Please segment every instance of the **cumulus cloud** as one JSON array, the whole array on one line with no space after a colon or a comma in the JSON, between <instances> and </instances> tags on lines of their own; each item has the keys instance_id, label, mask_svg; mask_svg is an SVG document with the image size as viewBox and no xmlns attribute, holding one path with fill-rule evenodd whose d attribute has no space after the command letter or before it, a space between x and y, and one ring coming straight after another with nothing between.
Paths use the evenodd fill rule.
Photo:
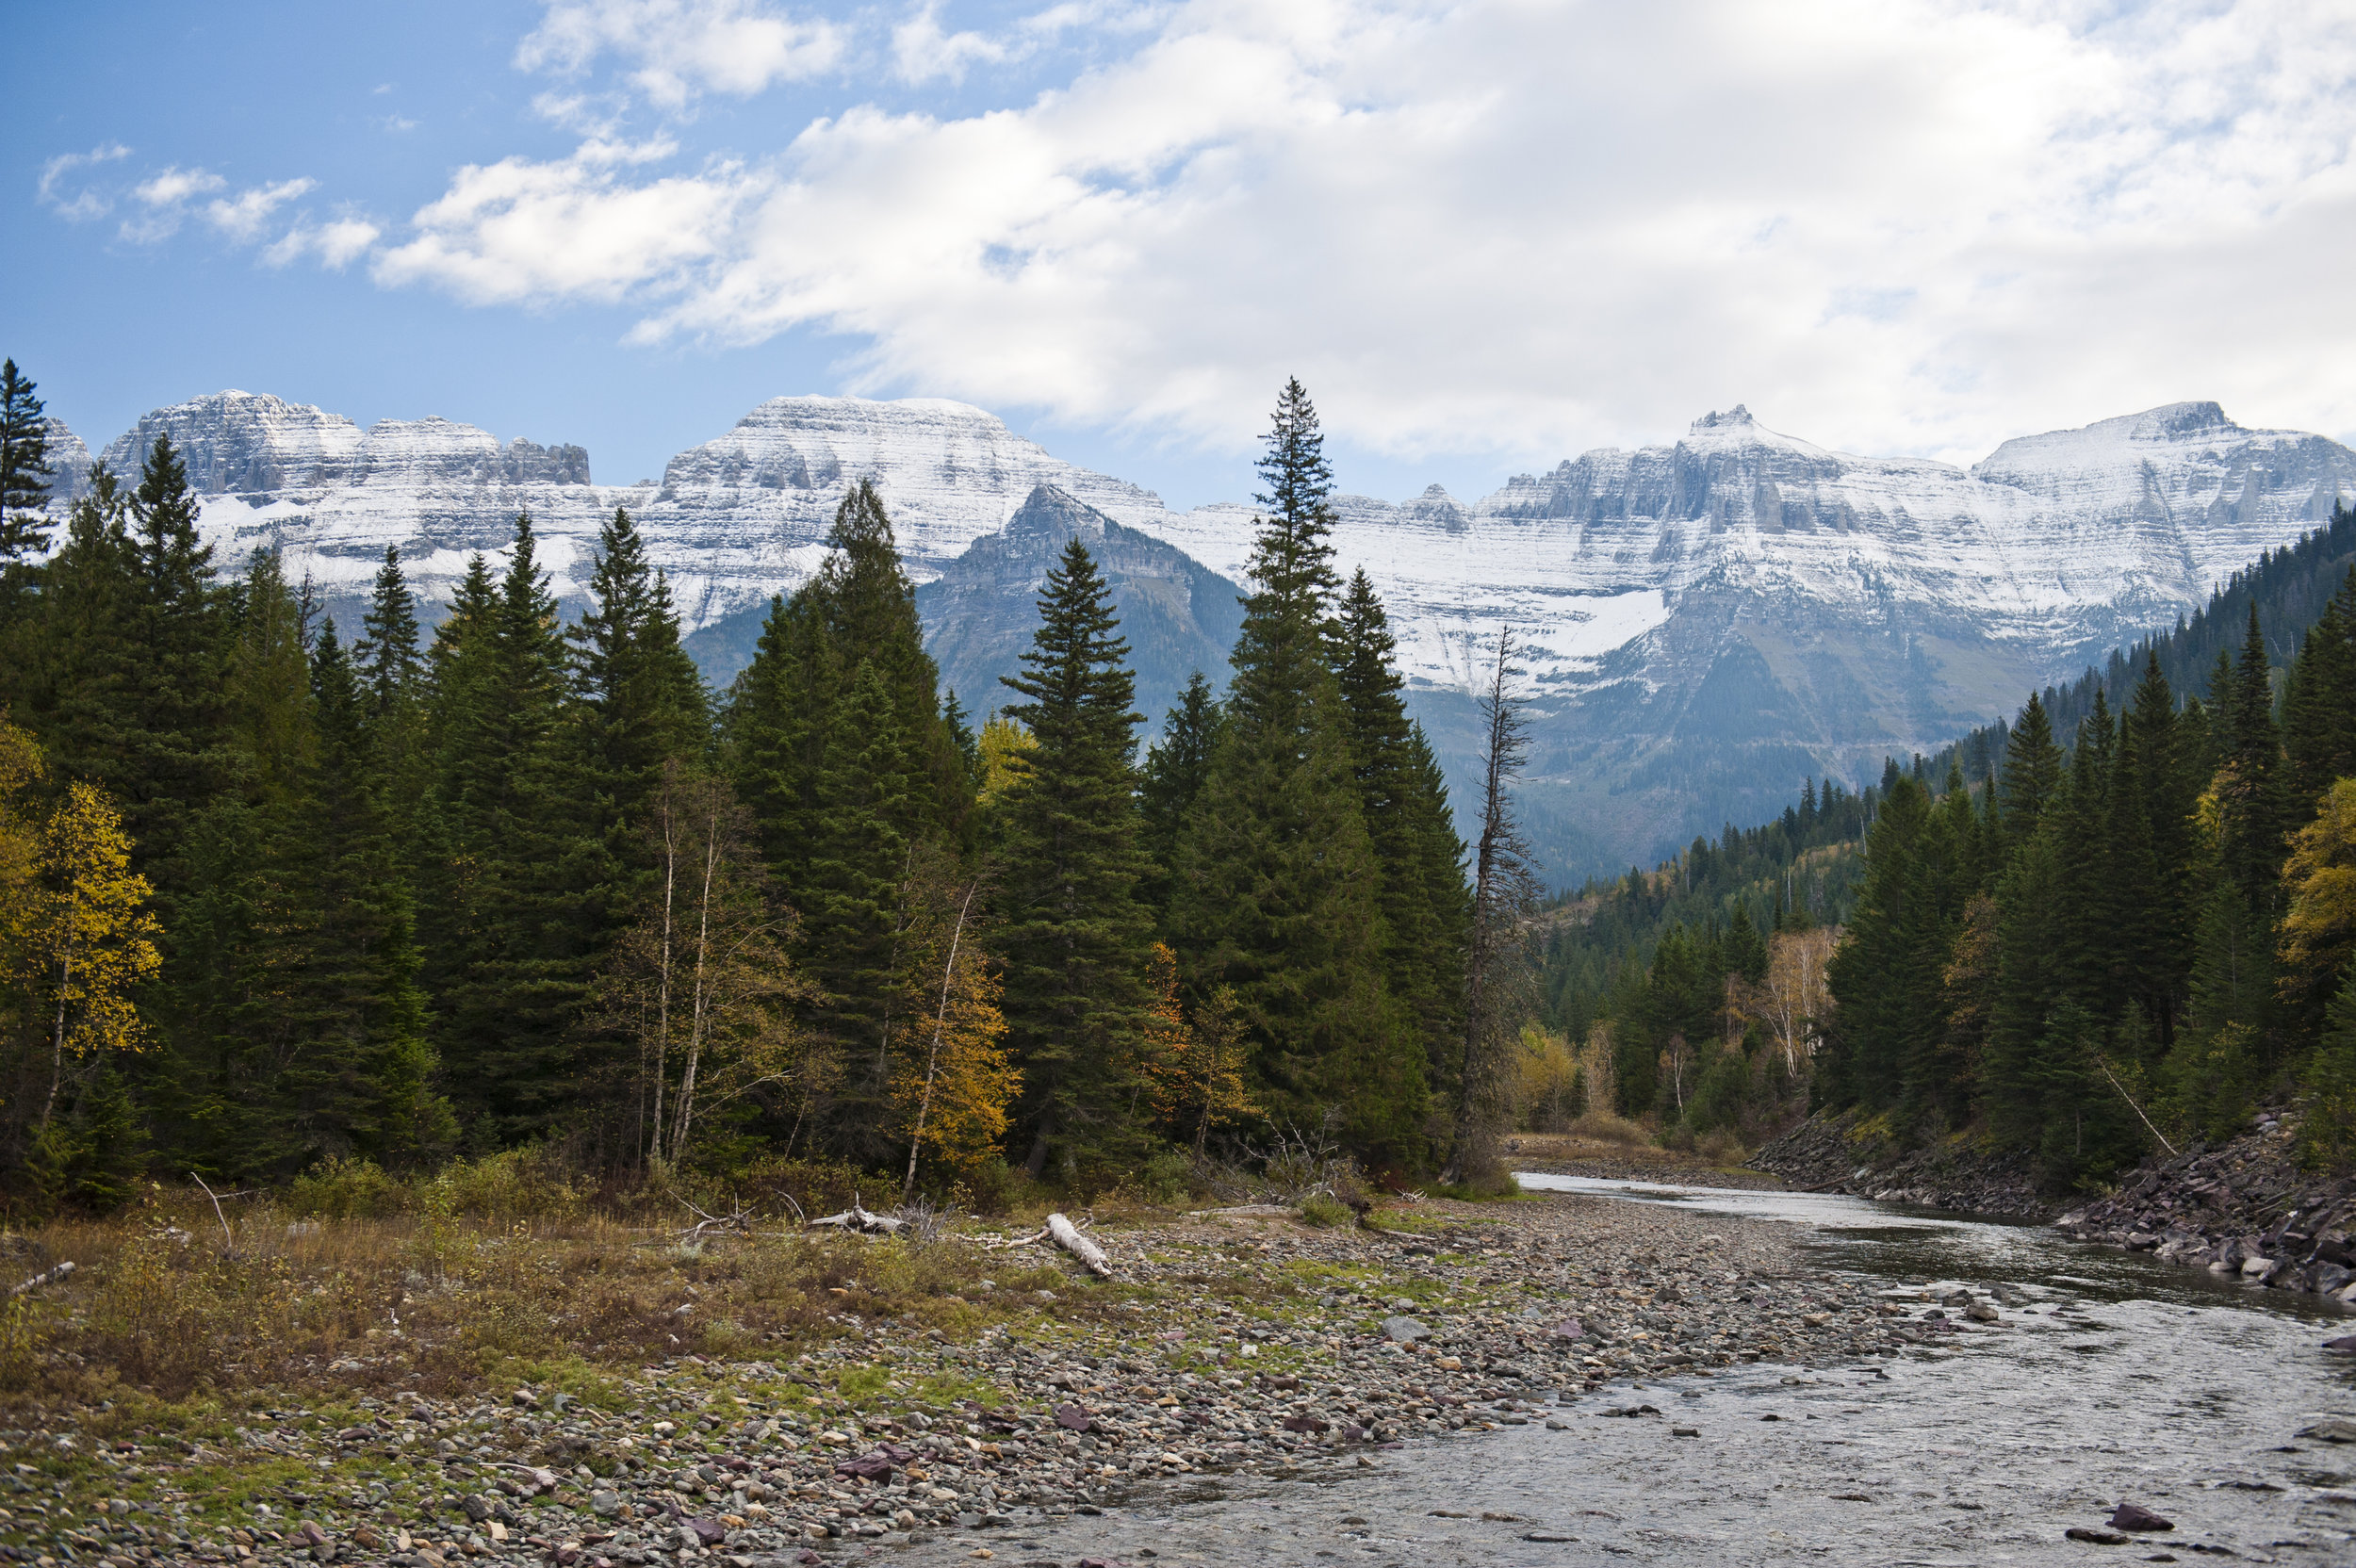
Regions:
<instances>
[{"instance_id":1,"label":"cumulus cloud","mask_svg":"<svg viewBox=\"0 0 2356 1568\"><path fill-rule=\"evenodd\" d=\"M45 161L37 189L38 199L70 220L80 221L102 216L112 208L111 199L96 188L78 185L70 178L75 172L120 160L129 155L130 148L110 140L86 153L59 155Z\"/></svg>"},{"instance_id":2,"label":"cumulus cloud","mask_svg":"<svg viewBox=\"0 0 2356 1568\"><path fill-rule=\"evenodd\" d=\"M537 28L518 46L517 64L527 70L580 74L608 54L630 63L630 80L658 106L677 110L700 91L750 96L777 83L800 80L831 70L842 61L849 39L845 28L825 18L800 18L760 0L552 0Z\"/></svg>"},{"instance_id":3,"label":"cumulus cloud","mask_svg":"<svg viewBox=\"0 0 2356 1568\"><path fill-rule=\"evenodd\" d=\"M1855 449L1976 456L2001 436L2184 397L2219 397L2241 415L2356 430L2356 302L2340 281L2356 231L2356 11L2300 0L2155 0L2122 6L1912 0L1524 4L1524 0L1181 0L1111 24L1040 12L1039 26L1096 26L1121 46L1027 104L950 118L861 106L798 125L785 145L682 171L605 135L561 159L511 158L464 169L375 274L486 302L635 302L639 339L747 344L805 327L854 335L853 383L1229 441L1287 372L1307 380L1333 428L1380 448L1562 454L1593 442L1660 438L1703 409L1743 400L1772 424ZM532 68L576 72L612 52L658 102L767 88L843 46L750 0L557 0L518 57ZM944 30L927 8L895 33L895 72L933 79L1016 46Z\"/></svg>"},{"instance_id":4,"label":"cumulus cloud","mask_svg":"<svg viewBox=\"0 0 2356 1568\"><path fill-rule=\"evenodd\" d=\"M511 303L571 298L614 301L640 287L674 293L715 258L732 218L757 182L731 165L715 165L692 174L632 181L630 171L676 152L673 142L632 143L591 141L562 162L539 162L517 157L461 170L448 193L416 214L417 237L379 255L374 275L389 286L429 280L475 303Z\"/></svg>"}]
</instances>

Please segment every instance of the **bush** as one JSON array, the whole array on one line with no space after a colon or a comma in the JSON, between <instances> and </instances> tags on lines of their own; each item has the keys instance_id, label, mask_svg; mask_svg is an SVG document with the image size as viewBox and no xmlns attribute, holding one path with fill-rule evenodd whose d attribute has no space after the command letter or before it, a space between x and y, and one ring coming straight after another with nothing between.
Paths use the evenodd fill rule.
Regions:
<instances>
[{"instance_id":1,"label":"bush","mask_svg":"<svg viewBox=\"0 0 2356 1568\"><path fill-rule=\"evenodd\" d=\"M1644 1147L1652 1142L1651 1136L1641 1124L1615 1115L1606 1109L1591 1108L1571 1123L1567 1131L1574 1135L1596 1141L1609 1142L1629 1147Z\"/></svg>"},{"instance_id":2,"label":"bush","mask_svg":"<svg viewBox=\"0 0 2356 1568\"><path fill-rule=\"evenodd\" d=\"M1354 1217L1350 1207L1330 1193L1320 1191L1308 1194L1299 1202L1299 1214L1301 1220L1312 1227L1322 1228L1352 1223Z\"/></svg>"},{"instance_id":3,"label":"bush","mask_svg":"<svg viewBox=\"0 0 2356 1568\"><path fill-rule=\"evenodd\" d=\"M416 1196L411 1188L367 1159L337 1156L330 1158L291 1183L284 1199L287 1212L301 1217L346 1219L388 1217L413 1209Z\"/></svg>"},{"instance_id":4,"label":"bush","mask_svg":"<svg viewBox=\"0 0 2356 1568\"><path fill-rule=\"evenodd\" d=\"M541 1149L505 1151L476 1161L454 1161L436 1175L433 1184L446 1197L449 1212L505 1224L520 1219L573 1217L584 1209L583 1198L553 1156Z\"/></svg>"}]
</instances>

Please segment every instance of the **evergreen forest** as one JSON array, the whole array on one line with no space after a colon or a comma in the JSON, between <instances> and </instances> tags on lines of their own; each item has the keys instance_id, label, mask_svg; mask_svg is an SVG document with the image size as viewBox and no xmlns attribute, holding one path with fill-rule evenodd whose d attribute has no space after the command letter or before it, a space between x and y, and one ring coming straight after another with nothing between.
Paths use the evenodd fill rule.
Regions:
<instances>
[{"instance_id":1,"label":"evergreen forest","mask_svg":"<svg viewBox=\"0 0 2356 1568\"><path fill-rule=\"evenodd\" d=\"M1774 823L1695 843L1674 861L1563 898L1543 914L1545 1016L1556 1037L1526 1039L1525 1119L1603 1107L1679 1141L1758 1142L1809 1110L1863 1114L1915 1145L1960 1135L2026 1156L2050 1191L2097 1188L2144 1155L2232 1137L2261 1113L2298 1105L2306 1158L2340 1167L2356 1153L2356 513L2339 507L2326 526L2231 579L2201 613L2064 686L2032 694L2017 717L1905 767L1890 760L1878 786L1852 794L1830 783Z\"/></svg>"},{"instance_id":2,"label":"evergreen forest","mask_svg":"<svg viewBox=\"0 0 2356 1568\"><path fill-rule=\"evenodd\" d=\"M862 482L843 497L822 570L770 606L754 658L727 692L707 691L681 647L679 613L626 511L602 529L589 612L566 625L550 597L530 516L468 571L433 627L388 547L359 626L334 625L274 555L213 560L181 455L159 437L134 475L94 471L89 494L54 514L40 398L10 362L0 393L0 1006L6 1036L0 1158L10 1213L118 1207L149 1177L245 1186L328 1168L401 1172L525 1148L628 1180L663 1171L730 1183L809 1161L868 1172L871 1192L988 1195L1023 1180L1089 1191L1268 1137L1311 1139L1387 1172L1488 1172L1502 1107L1485 1062L1511 1044L1515 989L1468 985L1467 955L1518 953L1530 902L1509 820L1513 747L1493 760L1495 819L1476 868L1422 730L1408 716L1383 606L1363 575L1342 580L1327 542L1332 478L1308 395L1289 384L1269 429L1243 625L1229 670L1199 673L1149 750L1104 580L1077 540L1047 578L1023 673L991 694L941 691L881 498ZM1496 713L1510 743L1514 705L1500 658Z\"/></svg>"}]
</instances>

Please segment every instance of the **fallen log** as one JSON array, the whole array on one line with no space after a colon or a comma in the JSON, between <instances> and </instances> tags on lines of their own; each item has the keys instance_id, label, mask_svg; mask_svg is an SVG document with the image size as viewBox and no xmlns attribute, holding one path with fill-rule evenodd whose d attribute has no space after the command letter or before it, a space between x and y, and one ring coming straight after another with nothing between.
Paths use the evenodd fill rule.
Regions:
<instances>
[{"instance_id":1,"label":"fallen log","mask_svg":"<svg viewBox=\"0 0 2356 1568\"><path fill-rule=\"evenodd\" d=\"M831 1228L862 1233L892 1235L897 1234L909 1222L868 1211L856 1200L847 1210L837 1214L810 1219L807 1224L812 1228Z\"/></svg>"},{"instance_id":2,"label":"fallen log","mask_svg":"<svg viewBox=\"0 0 2356 1568\"><path fill-rule=\"evenodd\" d=\"M1111 1279L1113 1271L1106 1255L1098 1245L1085 1235L1061 1213L1051 1213L1047 1217L1047 1232L1054 1243L1072 1255L1093 1274L1100 1278Z\"/></svg>"},{"instance_id":3,"label":"fallen log","mask_svg":"<svg viewBox=\"0 0 2356 1568\"><path fill-rule=\"evenodd\" d=\"M8 1296L13 1298L63 1279L74 1272L77 1265L69 1259L51 1268L23 1281L9 1289Z\"/></svg>"}]
</instances>

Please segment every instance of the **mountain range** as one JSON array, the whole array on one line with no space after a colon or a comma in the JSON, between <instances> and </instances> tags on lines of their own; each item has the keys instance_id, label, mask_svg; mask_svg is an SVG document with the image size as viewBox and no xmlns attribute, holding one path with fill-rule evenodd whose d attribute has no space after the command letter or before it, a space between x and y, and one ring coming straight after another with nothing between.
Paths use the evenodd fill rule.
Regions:
<instances>
[{"instance_id":1,"label":"mountain range","mask_svg":"<svg viewBox=\"0 0 2356 1568\"><path fill-rule=\"evenodd\" d=\"M1335 564L1367 570L1390 608L1414 705L1455 778L1467 776L1473 747L1472 672L1502 626L1525 643L1536 751L1524 802L1550 877L1570 882L1778 811L1806 776L1877 776L1884 756L1933 750L2135 634L2172 625L2236 567L2319 525L2356 486L2356 451L2316 434L2241 428L2214 402L2185 402L2004 444L1973 467L1839 453L1767 429L1742 407L1704 416L1673 444L1590 452L1466 503L1435 486L1403 502L1336 497ZM1061 543L1077 532L1101 551L1134 646L1142 709L1155 720L1192 667L1219 675L1254 519L1240 503L1171 512L1151 491L1058 460L979 408L940 400L775 399L667 465L661 482L599 485L581 447L509 440L446 419L354 421L266 395L226 391L152 412L104 448L99 460L130 474L157 433L170 433L205 500L203 527L225 567L266 547L313 580L338 622L353 620L386 544L399 545L415 586L438 603L477 550L497 554L518 510L531 511L561 600L579 608L597 525L617 506L630 509L670 580L700 663L722 682L746 659L765 603L815 570L834 507L849 482L872 478L885 496L943 675L975 714L993 705L1028 636L1037 587ZM52 428L64 495L79 487L88 449L62 425Z\"/></svg>"}]
</instances>

